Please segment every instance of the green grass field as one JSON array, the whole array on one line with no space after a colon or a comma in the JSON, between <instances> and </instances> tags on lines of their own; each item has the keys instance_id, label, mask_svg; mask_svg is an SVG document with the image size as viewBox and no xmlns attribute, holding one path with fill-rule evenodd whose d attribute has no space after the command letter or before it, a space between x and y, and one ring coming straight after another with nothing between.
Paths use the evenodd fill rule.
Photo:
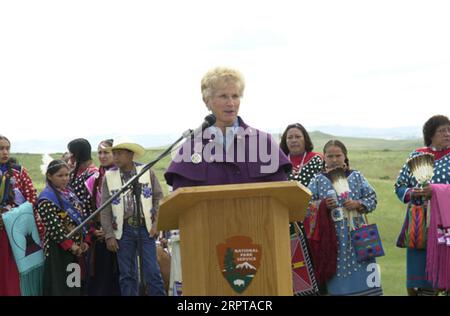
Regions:
<instances>
[{"instance_id":1,"label":"green grass field","mask_svg":"<svg viewBox=\"0 0 450 316\"><path fill-rule=\"evenodd\" d=\"M386 255L378 260L381 268L382 284L385 295L406 295L405 284L406 273L405 269L405 250L395 247L397 237L404 219L405 207L396 197L393 190L393 186L399 171L403 165L410 151L421 146L420 141L391 141L385 140L338 137L345 143L349 150L350 166L362 172L377 192L378 200L378 207L369 217L369 222L377 224L383 241L383 245ZM40 172L41 155L33 154L12 154L18 159L19 163L23 165L28 169L36 188L40 192L44 185L44 177ZM163 178L163 174L171 159L167 157L153 168L162 186L167 195L167 187ZM316 147L315 151L320 151L326 141L335 137L314 131L311 135ZM154 159L162 150L158 149L149 149L140 161L146 163ZM53 158L60 157L60 154L52 154ZM94 159L98 166L98 161L94 153Z\"/></svg>"}]
</instances>

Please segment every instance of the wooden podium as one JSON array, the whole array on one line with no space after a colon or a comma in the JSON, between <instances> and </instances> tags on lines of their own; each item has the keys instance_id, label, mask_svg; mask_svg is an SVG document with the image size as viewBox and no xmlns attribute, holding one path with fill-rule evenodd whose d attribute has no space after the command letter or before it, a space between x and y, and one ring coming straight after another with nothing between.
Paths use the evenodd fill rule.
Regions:
<instances>
[{"instance_id":1,"label":"wooden podium","mask_svg":"<svg viewBox=\"0 0 450 316\"><path fill-rule=\"evenodd\" d=\"M179 229L182 273L182 289L183 295L207 296L205 295L222 296L240 295L275 296L282 295L286 296L293 295L289 226L289 222L304 220L311 193L307 188L295 182L284 181L260 183L189 187L179 188L163 200L160 207L158 225L159 230ZM217 246L233 236L243 236L250 237L253 244L260 246L260 265L247 288L239 294L225 278L222 272L217 251Z\"/></svg>"}]
</instances>

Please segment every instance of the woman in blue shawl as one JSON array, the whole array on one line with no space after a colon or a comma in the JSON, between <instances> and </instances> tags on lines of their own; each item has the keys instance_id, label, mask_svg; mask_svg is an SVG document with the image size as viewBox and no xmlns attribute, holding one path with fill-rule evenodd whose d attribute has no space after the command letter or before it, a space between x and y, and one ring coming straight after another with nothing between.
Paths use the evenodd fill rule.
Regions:
<instances>
[{"instance_id":1,"label":"woman in blue shawl","mask_svg":"<svg viewBox=\"0 0 450 316\"><path fill-rule=\"evenodd\" d=\"M45 254L46 258L44 272L44 295L81 295L81 282L83 271L81 271L79 263L90 244L87 228L82 230L69 239L65 238L68 233L82 222L83 218L83 204L72 191L68 188L69 178L69 167L63 160L53 160L48 166L46 174L47 185L39 196L37 205L38 211L46 228L45 237Z\"/></svg>"}]
</instances>

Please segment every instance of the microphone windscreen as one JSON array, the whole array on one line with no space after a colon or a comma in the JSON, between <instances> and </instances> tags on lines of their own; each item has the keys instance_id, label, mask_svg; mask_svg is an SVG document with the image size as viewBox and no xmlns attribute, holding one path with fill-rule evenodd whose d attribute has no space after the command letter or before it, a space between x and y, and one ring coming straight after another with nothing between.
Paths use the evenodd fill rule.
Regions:
<instances>
[{"instance_id":1,"label":"microphone windscreen","mask_svg":"<svg viewBox=\"0 0 450 316\"><path fill-rule=\"evenodd\" d=\"M208 127L214 125L216 121L216 118L214 114L210 114L205 117L204 121L208 123L208 125L204 127Z\"/></svg>"}]
</instances>

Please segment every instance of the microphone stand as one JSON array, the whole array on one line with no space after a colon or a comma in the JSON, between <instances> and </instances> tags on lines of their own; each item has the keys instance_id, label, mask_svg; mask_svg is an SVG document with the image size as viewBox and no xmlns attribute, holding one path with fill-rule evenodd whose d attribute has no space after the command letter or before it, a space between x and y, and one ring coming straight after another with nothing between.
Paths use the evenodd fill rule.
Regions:
<instances>
[{"instance_id":1,"label":"microphone stand","mask_svg":"<svg viewBox=\"0 0 450 316\"><path fill-rule=\"evenodd\" d=\"M174 147L182 140L191 136L194 132L194 130L188 129L173 143L162 153L155 159L144 166L141 171L124 184L120 190L114 194L100 206L97 210L92 213L79 225L68 234L67 233L66 238L69 239L80 230L102 211L117 198L122 194L130 190L132 190L136 203L136 215L137 219L136 223L141 224L141 204L140 202L141 188L138 182L139 178L154 165L169 154L170 154ZM143 262L142 253L142 242L139 237L138 245L139 251L139 266L141 282L140 291L140 295L143 295L145 291L145 281L142 266Z\"/></svg>"},{"instance_id":2,"label":"microphone stand","mask_svg":"<svg viewBox=\"0 0 450 316\"><path fill-rule=\"evenodd\" d=\"M138 253L139 261L138 259L139 283L139 296L145 296L146 287L145 276L143 270L143 249L142 245L143 241L141 238L141 213L143 214L142 210L141 199L141 195L142 189L140 184L138 181L134 181L132 187L134 198L136 207L134 216L136 220L133 222L137 223L138 229Z\"/></svg>"},{"instance_id":3,"label":"microphone stand","mask_svg":"<svg viewBox=\"0 0 450 316\"><path fill-rule=\"evenodd\" d=\"M147 171L154 165L169 154L176 145L178 143L183 139L188 137L192 134L193 130L189 129L182 134L182 136L178 139L162 153L156 158L143 167L141 171L130 179L127 183L125 183L119 191L114 194L107 200L95 211L90 215L79 225L68 234L65 236L68 240L99 213L104 210L104 208L123 193L131 189L134 182L135 182Z\"/></svg>"}]
</instances>

